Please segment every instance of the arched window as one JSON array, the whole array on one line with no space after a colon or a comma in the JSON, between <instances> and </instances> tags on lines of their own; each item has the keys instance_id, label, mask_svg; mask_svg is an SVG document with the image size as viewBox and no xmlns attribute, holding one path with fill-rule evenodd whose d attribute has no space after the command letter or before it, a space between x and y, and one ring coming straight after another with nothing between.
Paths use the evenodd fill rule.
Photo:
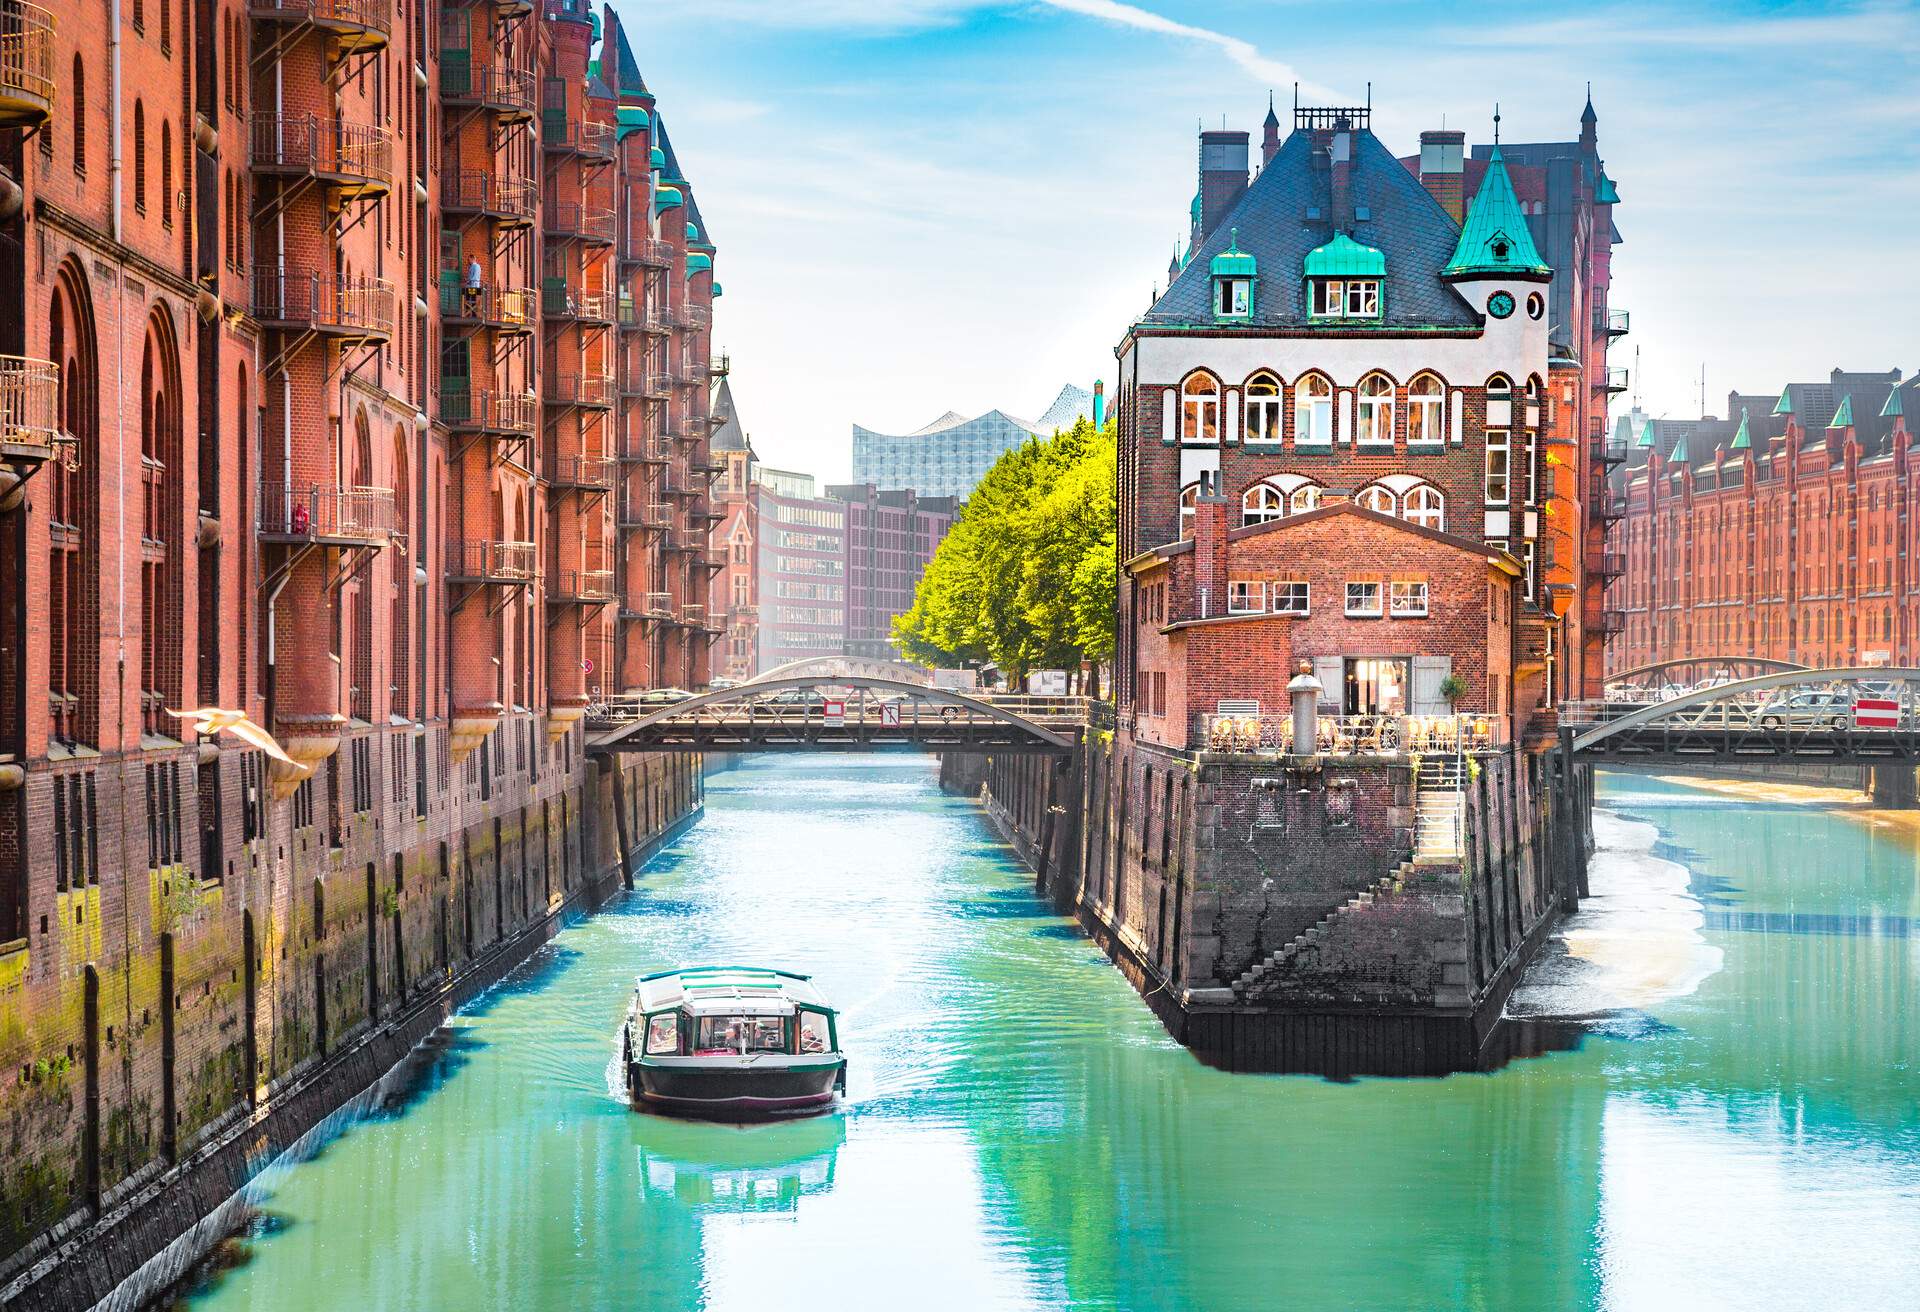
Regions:
<instances>
[{"instance_id":1,"label":"arched window","mask_svg":"<svg viewBox=\"0 0 1920 1312\"><path fill-rule=\"evenodd\" d=\"M163 53L171 53L171 23L170 16L172 5L172 0L159 0L159 42Z\"/></svg>"},{"instance_id":2,"label":"arched window","mask_svg":"<svg viewBox=\"0 0 1920 1312\"><path fill-rule=\"evenodd\" d=\"M1407 491L1403 496L1403 517L1410 522L1438 530L1444 530L1444 496L1438 489L1430 484L1422 483Z\"/></svg>"},{"instance_id":3,"label":"arched window","mask_svg":"<svg viewBox=\"0 0 1920 1312\"><path fill-rule=\"evenodd\" d=\"M1242 523L1246 525L1259 524L1284 517L1287 512L1287 502L1285 494L1277 487L1263 482L1248 489L1243 496Z\"/></svg>"},{"instance_id":4,"label":"arched window","mask_svg":"<svg viewBox=\"0 0 1920 1312\"><path fill-rule=\"evenodd\" d=\"M1182 409L1181 440L1185 443L1217 443L1219 438L1220 396L1219 382L1209 372L1198 371L1188 377L1182 385Z\"/></svg>"},{"instance_id":5,"label":"arched window","mask_svg":"<svg viewBox=\"0 0 1920 1312\"><path fill-rule=\"evenodd\" d=\"M1245 385L1246 407L1245 438L1247 442L1280 442L1283 437L1281 392L1278 378L1270 372L1261 371L1249 378Z\"/></svg>"},{"instance_id":6,"label":"arched window","mask_svg":"<svg viewBox=\"0 0 1920 1312\"><path fill-rule=\"evenodd\" d=\"M1185 541L1193 536L1197 497L1199 489L1199 484L1190 484L1181 490L1179 501L1179 538Z\"/></svg>"},{"instance_id":7,"label":"arched window","mask_svg":"<svg viewBox=\"0 0 1920 1312\"><path fill-rule=\"evenodd\" d=\"M170 228L174 222L172 152L170 123L163 120L160 149L161 158L159 203L163 225Z\"/></svg>"},{"instance_id":8,"label":"arched window","mask_svg":"<svg viewBox=\"0 0 1920 1312\"><path fill-rule=\"evenodd\" d=\"M1391 490L1380 484L1374 484L1361 489L1354 497L1354 503L1364 509L1385 515L1396 515L1398 511L1397 499Z\"/></svg>"},{"instance_id":9,"label":"arched window","mask_svg":"<svg viewBox=\"0 0 1920 1312\"><path fill-rule=\"evenodd\" d=\"M76 172L84 174L86 167L86 95L84 66L81 56L76 52L72 64L72 107L70 119L72 134L72 167Z\"/></svg>"},{"instance_id":10,"label":"arched window","mask_svg":"<svg viewBox=\"0 0 1920 1312\"><path fill-rule=\"evenodd\" d=\"M1362 445L1394 445L1394 385L1390 379L1378 373L1367 376L1359 385L1357 403L1357 442Z\"/></svg>"},{"instance_id":11,"label":"arched window","mask_svg":"<svg viewBox=\"0 0 1920 1312\"><path fill-rule=\"evenodd\" d=\"M51 737L59 742L98 744L99 642L97 595L86 585L97 569L99 531L96 496L98 416L96 353L90 296L79 266L70 262L59 270L49 312L49 356L60 366L57 400L59 427L71 440L62 455L49 462L48 683Z\"/></svg>"},{"instance_id":12,"label":"arched window","mask_svg":"<svg viewBox=\"0 0 1920 1312\"><path fill-rule=\"evenodd\" d=\"M351 628L346 663L350 713L355 719L372 722L372 648L371 637L373 606L371 571L363 570L354 576L350 601ZM366 411L362 409L355 415L353 452L349 469L349 483L356 493L374 486L371 434ZM359 503L362 497L355 495L354 503Z\"/></svg>"},{"instance_id":13,"label":"arched window","mask_svg":"<svg viewBox=\"0 0 1920 1312\"><path fill-rule=\"evenodd\" d=\"M1333 433L1333 390L1329 381L1320 374L1308 374L1295 384L1295 441L1297 445L1331 445Z\"/></svg>"},{"instance_id":14,"label":"arched window","mask_svg":"<svg viewBox=\"0 0 1920 1312\"><path fill-rule=\"evenodd\" d=\"M143 728L149 733L167 737L178 730L165 708L180 706L182 668L182 543L179 475L182 465L182 413L178 349L171 322L160 309L155 311L149 323L142 353L141 388L142 518L141 522L142 660L140 675Z\"/></svg>"},{"instance_id":15,"label":"arched window","mask_svg":"<svg viewBox=\"0 0 1920 1312\"><path fill-rule=\"evenodd\" d=\"M1422 373L1414 378L1408 388L1408 410L1407 431L1409 445L1439 445L1445 442L1445 409L1444 386L1436 376L1430 373Z\"/></svg>"},{"instance_id":16,"label":"arched window","mask_svg":"<svg viewBox=\"0 0 1920 1312\"><path fill-rule=\"evenodd\" d=\"M1318 484L1303 481L1289 493L1289 514L1300 514L1319 508L1322 490Z\"/></svg>"},{"instance_id":17,"label":"arched window","mask_svg":"<svg viewBox=\"0 0 1920 1312\"><path fill-rule=\"evenodd\" d=\"M410 638L416 539L410 531L412 504L409 488L407 428L396 425L392 441L392 480L399 549L383 552L390 563L390 625L392 644L390 667L390 713L401 716L409 715L411 656Z\"/></svg>"},{"instance_id":18,"label":"arched window","mask_svg":"<svg viewBox=\"0 0 1920 1312\"><path fill-rule=\"evenodd\" d=\"M146 210L146 136L143 101L136 100L134 111L134 201L137 212L144 214Z\"/></svg>"}]
</instances>

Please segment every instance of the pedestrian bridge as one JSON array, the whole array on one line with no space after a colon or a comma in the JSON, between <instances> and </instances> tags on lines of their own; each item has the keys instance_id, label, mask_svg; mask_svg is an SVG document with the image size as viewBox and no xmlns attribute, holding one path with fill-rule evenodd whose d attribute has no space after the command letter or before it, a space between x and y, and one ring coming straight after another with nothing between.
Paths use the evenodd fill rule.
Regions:
<instances>
[{"instance_id":1,"label":"pedestrian bridge","mask_svg":"<svg viewBox=\"0 0 1920 1312\"><path fill-rule=\"evenodd\" d=\"M1086 722L1086 698L966 694L899 679L828 671L772 677L663 704L640 696L590 707L586 717L587 748L593 753L841 751L907 750L1071 753Z\"/></svg>"},{"instance_id":2,"label":"pedestrian bridge","mask_svg":"<svg viewBox=\"0 0 1920 1312\"><path fill-rule=\"evenodd\" d=\"M1920 669L1897 667L1837 667L1783 670L1719 684L1661 700L1629 699L1567 703L1559 710L1564 743L1580 757L1656 763L1727 761L1731 763L1804 761L1830 764L1911 766L1920 761Z\"/></svg>"}]
</instances>

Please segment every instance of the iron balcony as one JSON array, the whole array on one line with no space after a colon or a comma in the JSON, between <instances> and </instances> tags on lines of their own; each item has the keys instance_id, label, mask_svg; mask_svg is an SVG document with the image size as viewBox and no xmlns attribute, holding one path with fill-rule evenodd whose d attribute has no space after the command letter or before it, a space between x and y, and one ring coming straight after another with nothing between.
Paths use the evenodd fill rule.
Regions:
<instances>
[{"instance_id":1,"label":"iron balcony","mask_svg":"<svg viewBox=\"0 0 1920 1312\"><path fill-rule=\"evenodd\" d=\"M542 145L549 152L575 154L597 160L612 160L617 133L613 124L590 121L579 121L563 116L542 119Z\"/></svg>"},{"instance_id":2,"label":"iron balcony","mask_svg":"<svg viewBox=\"0 0 1920 1312\"><path fill-rule=\"evenodd\" d=\"M499 115L504 122L520 122L532 119L535 100L535 78L530 72L489 64L472 64L469 51L442 49L440 63L441 99L445 105L478 107Z\"/></svg>"},{"instance_id":3,"label":"iron balcony","mask_svg":"<svg viewBox=\"0 0 1920 1312\"><path fill-rule=\"evenodd\" d=\"M59 366L52 361L0 354L0 457L10 462L43 461L51 456L53 446L66 438L59 425Z\"/></svg>"},{"instance_id":4,"label":"iron balcony","mask_svg":"<svg viewBox=\"0 0 1920 1312\"><path fill-rule=\"evenodd\" d=\"M389 340L394 329L395 303L393 285L382 279L262 267L252 271L252 316L266 327L300 329L335 337L366 340Z\"/></svg>"},{"instance_id":5,"label":"iron balcony","mask_svg":"<svg viewBox=\"0 0 1920 1312\"><path fill-rule=\"evenodd\" d=\"M533 331L537 299L532 289L503 287L491 284L472 289L463 284L443 282L440 287L440 310L443 323L453 327L484 328L511 335L523 335Z\"/></svg>"},{"instance_id":6,"label":"iron balcony","mask_svg":"<svg viewBox=\"0 0 1920 1312\"><path fill-rule=\"evenodd\" d=\"M464 541L450 544L448 551L448 577L461 582L518 586L530 584L537 576L537 546L533 542L489 539Z\"/></svg>"},{"instance_id":7,"label":"iron balcony","mask_svg":"<svg viewBox=\"0 0 1920 1312\"><path fill-rule=\"evenodd\" d=\"M578 455L563 455L554 459L549 484L554 487L604 491L612 489L615 479L615 462L605 457Z\"/></svg>"},{"instance_id":8,"label":"iron balcony","mask_svg":"<svg viewBox=\"0 0 1920 1312\"><path fill-rule=\"evenodd\" d=\"M393 179L391 132L378 126L321 118L313 114L278 115L269 112L253 114L250 126L250 160L254 172L279 176L313 177L325 184L333 195L342 199L372 199L389 193Z\"/></svg>"},{"instance_id":9,"label":"iron balcony","mask_svg":"<svg viewBox=\"0 0 1920 1312\"><path fill-rule=\"evenodd\" d=\"M576 202L556 202L544 206L542 212L542 232L546 237L556 240L579 240L599 245L610 245L615 241L616 215L612 209L586 206Z\"/></svg>"},{"instance_id":10,"label":"iron balcony","mask_svg":"<svg viewBox=\"0 0 1920 1312\"><path fill-rule=\"evenodd\" d=\"M440 421L451 429L516 437L529 437L539 430L540 400L532 395L503 393L487 390L450 389L443 384L436 401Z\"/></svg>"},{"instance_id":11,"label":"iron balcony","mask_svg":"<svg viewBox=\"0 0 1920 1312\"><path fill-rule=\"evenodd\" d=\"M539 192L533 181L477 169L458 169L441 174L441 208L444 212L477 214L509 228L530 226L538 208Z\"/></svg>"},{"instance_id":12,"label":"iron balcony","mask_svg":"<svg viewBox=\"0 0 1920 1312\"><path fill-rule=\"evenodd\" d=\"M302 26L310 25L327 32L343 52L364 53L380 50L389 43L393 12L392 0L249 0L248 15L259 21Z\"/></svg>"},{"instance_id":13,"label":"iron balcony","mask_svg":"<svg viewBox=\"0 0 1920 1312\"><path fill-rule=\"evenodd\" d=\"M1614 394L1626 391L1629 386L1628 370L1622 367L1607 367L1600 371L1600 375L1593 383L1594 390L1610 394Z\"/></svg>"},{"instance_id":14,"label":"iron balcony","mask_svg":"<svg viewBox=\"0 0 1920 1312\"><path fill-rule=\"evenodd\" d=\"M598 409L610 408L613 403L612 377L606 375L550 372L545 375L547 404L558 406L580 406Z\"/></svg>"},{"instance_id":15,"label":"iron balcony","mask_svg":"<svg viewBox=\"0 0 1920 1312\"><path fill-rule=\"evenodd\" d=\"M57 25L51 12L25 0L0 0L0 129L37 129L50 121L57 96L54 74L54 37Z\"/></svg>"},{"instance_id":16,"label":"iron balcony","mask_svg":"<svg viewBox=\"0 0 1920 1312\"><path fill-rule=\"evenodd\" d=\"M614 319L614 294L606 291L586 291L567 284L550 284L544 288L542 302L543 313L548 319L611 325Z\"/></svg>"},{"instance_id":17,"label":"iron balcony","mask_svg":"<svg viewBox=\"0 0 1920 1312\"><path fill-rule=\"evenodd\" d=\"M382 545L393 538L397 527L393 489L373 487L263 483L258 488L258 533L263 540L282 543L313 543L343 545Z\"/></svg>"}]
</instances>

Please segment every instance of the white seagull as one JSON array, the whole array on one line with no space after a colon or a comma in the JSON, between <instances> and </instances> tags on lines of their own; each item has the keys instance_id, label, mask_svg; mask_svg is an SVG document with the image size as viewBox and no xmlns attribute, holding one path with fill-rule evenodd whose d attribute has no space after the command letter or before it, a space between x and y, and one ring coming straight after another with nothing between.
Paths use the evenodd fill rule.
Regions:
<instances>
[{"instance_id":1,"label":"white seagull","mask_svg":"<svg viewBox=\"0 0 1920 1312\"><path fill-rule=\"evenodd\" d=\"M270 733L253 722L243 711L210 707L188 710L176 710L168 709L167 713L175 718L193 720L193 730L197 735L212 736L225 731L262 750L273 758L299 768L299 763L289 756Z\"/></svg>"}]
</instances>

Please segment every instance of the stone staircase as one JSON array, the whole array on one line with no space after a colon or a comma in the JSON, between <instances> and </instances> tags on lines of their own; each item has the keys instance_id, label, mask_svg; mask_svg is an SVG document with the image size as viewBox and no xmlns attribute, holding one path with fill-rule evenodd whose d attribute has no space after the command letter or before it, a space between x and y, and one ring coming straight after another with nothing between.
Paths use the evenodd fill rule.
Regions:
<instances>
[{"instance_id":1,"label":"stone staircase","mask_svg":"<svg viewBox=\"0 0 1920 1312\"><path fill-rule=\"evenodd\" d=\"M1417 781L1413 861L1417 863L1457 863L1462 859L1461 836L1465 802L1462 759L1452 754L1421 759Z\"/></svg>"},{"instance_id":2,"label":"stone staircase","mask_svg":"<svg viewBox=\"0 0 1920 1312\"><path fill-rule=\"evenodd\" d=\"M1406 877L1412 872L1414 861L1404 862L1391 874L1382 878L1371 888L1360 893L1324 916L1313 926L1244 972L1233 981L1232 987L1235 993L1243 993L1265 975L1282 969L1303 951L1318 944L1342 916L1393 896L1402 890Z\"/></svg>"}]
</instances>

